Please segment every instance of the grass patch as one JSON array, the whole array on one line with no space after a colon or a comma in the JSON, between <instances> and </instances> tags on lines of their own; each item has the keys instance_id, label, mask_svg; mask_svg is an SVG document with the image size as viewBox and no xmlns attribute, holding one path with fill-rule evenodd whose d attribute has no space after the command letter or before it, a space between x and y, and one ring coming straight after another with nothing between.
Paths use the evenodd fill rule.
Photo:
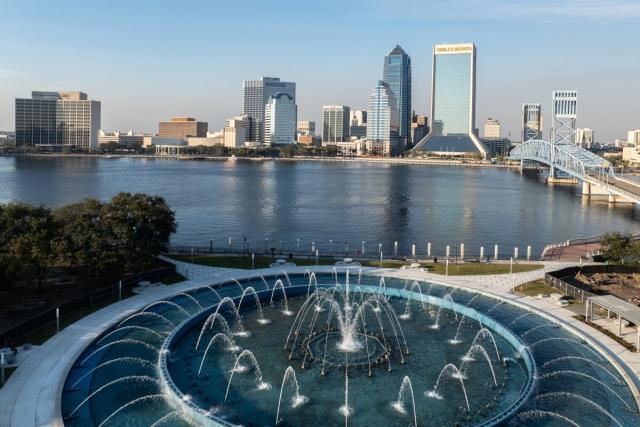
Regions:
<instances>
[{"instance_id":1,"label":"grass patch","mask_svg":"<svg viewBox=\"0 0 640 427\"><path fill-rule=\"evenodd\" d=\"M409 265L409 263L403 261L389 260L384 260L381 264L379 260L368 260L362 262L362 266L369 267L393 268L399 268L406 265Z\"/></svg>"},{"instance_id":2,"label":"grass patch","mask_svg":"<svg viewBox=\"0 0 640 427\"><path fill-rule=\"evenodd\" d=\"M251 256L211 255L196 255L192 256L187 254L169 254L168 257L181 261L186 262L214 267L241 269L252 269L252 261ZM255 256L254 266L256 269L267 268L278 259L289 259L282 257ZM316 258L294 258L290 260L299 266L305 266L316 265ZM335 264L336 260L332 258L318 258L318 265L331 265Z\"/></svg>"},{"instance_id":3,"label":"grass patch","mask_svg":"<svg viewBox=\"0 0 640 427\"><path fill-rule=\"evenodd\" d=\"M515 290L519 293L528 296L534 297L542 294L561 293L559 290L548 284L543 280L543 279L529 282L516 286Z\"/></svg>"},{"instance_id":4,"label":"grass patch","mask_svg":"<svg viewBox=\"0 0 640 427\"><path fill-rule=\"evenodd\" d=\"M472 263L461 263L457 264L449 263L448 271L449 275L484 275L507 274L510 272L510 264ZM518 273L527 272L540 269L544 266L539 264L513 264L513 272ZM423 266L429 268L430 272L444 275L446 272L446 263L441 262L433 264L424 264Z\"/></svg>"},{"instance_id":5,"label":"grass patch","mask_svg":"<svg viewBox=\"0 0 640 427\"><path fill-rule=\"evenodd\" d=\"M630 343L608 330L603 328L595 323L586 322L586 317L583 315L577 315L573 317L606 335L614 340L623 346L627 349L634 352L636 351L636 346Z\"/></svg>"}]
</instances>

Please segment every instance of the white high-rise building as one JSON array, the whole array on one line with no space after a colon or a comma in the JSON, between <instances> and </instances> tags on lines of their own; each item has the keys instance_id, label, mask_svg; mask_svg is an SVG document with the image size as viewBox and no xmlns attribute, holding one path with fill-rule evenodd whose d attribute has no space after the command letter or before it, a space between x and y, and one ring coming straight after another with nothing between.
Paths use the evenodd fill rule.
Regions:
<instances>
[{"instance_id":1,"label":"white high-rise building","mask_svg":"<svg viewBox=\"0 0 640 427\"><path fill-rule=\"evenodd\" d=\"M384 81L378 81L376 85L373 89L369 98L369 109L367 112L367 130L366 139L369 144L371 150L376 154L389 156L397 153L399 146L399 115L397 105L393 93Z\"/></svg>"},{"instance_id":2,"label":"white high-rise building","mask_svg":"<svg viewBox=\"0 0 640 427\"><path fill-rule=\"evenodd\" d=\"M628 131L627 144L636 146L636 147L640 148L640 129Z\"/></svg>"},{"instance_id":3,"label":"white high-rise building","mask_svg":"<svg viewBox=\"0 0 640 427\"><path fill-rule=\"evenodd\" d=\"M247 115L243 114L241 115L227 120L227 124L223 130L223 145L226 147L233 148L244 147L245 142L249 140L251 125L251 118Z\"/></svg>"},{"instance_id":4,"label":"white high-rise building","mask_svg":"<svg viewBox=\"0 0 640 427\"><path fill-rule=\"evenodd\" d=\"M271 97L265 108L265 122L264 126L265 132L265 136L264 140L265 144L273 144L277 145L292 144L296 142L297 120L297 108L294 98L290 95L286 93L278 93Z\"/></svg>"},{"instance_id":5,"label":"white high-rise building","mask_svg":"<svg viewBox=\"0 0 640 427\"><path fill-rule=\"evenodd\" d=\"M366 126L367 120L367 111L363 110L352 110L351 113L351 123L349 123L353 126Z\"/></svg>"},{"instance_id":6,"label":"white high-rise building","mask_svg":"<svg viewBox=\"0 0 640 427\"><path fill-rule=\"evenodd\" d=\"M586 149L591 149L595 143L594 130L587 128L577 128L576 131L576 145Z\"/></svg>"},{"instance_id":7,"label":"white high-rise building","mask_svg":"<svg viewBox=\"0 0 640 427\"><path fill-rule=\"evenodd\" d=\"M524 103L522 109L522 133L521 137L523 142L531 140L538 140L543 139L543 133L542 124L543 126L542 108L540 104Z\"/></svg>"},{"instance_id":8,"label":"white high-rise building","mask_svg":"<svg viewBox=\"0 0 640 427\"><path fill-rule=\"evenodd\" d=\"M484 129L484 139L501 139L501 126L499 121L491 118L488 118L485 124Z\"/></svg>"},{"instance_id":9,"label":"white high-rise building","mask_svg":"<svg viewBox=\"0 0 640 427\"><path fill-rule=\"evenodd\" d=\"M267 77L263 77L258 80L248 80L243 82L244 99L243 102L243 113L248 115L251 119L251 123L250 140L259 143L265 142L265 108L271 97L279 93L286 93L293 99L294 105L296 98L296 82L283 82L279 78Z\"/></svg>"},{"instance_id":10,"label":"white high-rise building","mask_svg":"<svg viewBox=\"0 0 640 427\"><path fill-rule=\"evenodd\" d=\"M552 143L561 144L576 144L576 138L577 102L577 90L554 90L552 96L553 103L552 114Z\"/></svg>"}]
</instances>

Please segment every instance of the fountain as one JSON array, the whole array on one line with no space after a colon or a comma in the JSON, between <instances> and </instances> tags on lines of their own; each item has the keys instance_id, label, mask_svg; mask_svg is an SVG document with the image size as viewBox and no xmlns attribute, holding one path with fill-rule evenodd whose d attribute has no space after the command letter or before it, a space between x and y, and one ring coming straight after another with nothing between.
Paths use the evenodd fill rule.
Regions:
<instances>
[{"instance_id":1,"label":"fountain","mask_svg":"<svg viewBox=\"0 0 640 427\"><path fill-rule=\"evenodd\" d=\"M173 295L123 319L92 342L74 364L62 392L62 411L66 427L117 425L144 416L138 424L157 426L219 423L225 425L277 424L302 425L486 425L521 423L548 418L570 423L587 423L589 413L614 426L640 425L634 398L618 371L587 343L535 314L516 309L508 302L495 301L483 295L416 280L363 274L363 270L335 269L324 274L307 268L304 273L262 277L230 279ZM244 327L255 322L262 325L249 333ZM276 378L282 380L280 389L269 387ZM521 338L537 337L528 347ZM416 402L414 393L427 397Z\"/></svg>"}]
</instances>

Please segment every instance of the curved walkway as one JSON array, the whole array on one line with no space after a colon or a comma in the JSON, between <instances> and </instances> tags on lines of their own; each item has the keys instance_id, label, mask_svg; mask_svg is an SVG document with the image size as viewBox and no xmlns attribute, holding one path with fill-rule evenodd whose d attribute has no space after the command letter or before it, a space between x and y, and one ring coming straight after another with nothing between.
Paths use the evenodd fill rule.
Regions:
<instances>
[{"instance_id":1,"label":"curved walkway","mask_svg":"<svg viewBox=\"0 0 640 427\"><path fill-rule=\"evenodd\" d=\"M262 274L266 276L283 272L283 268L273 268L258 270L238 270L196 266L182 262L175 262L178 270L190 279L177 285L152 288L132 297L99 310L64 329L30 354L0 391L0 426L22 427L45 426L64 426L60 409L60 400L66 376L78 356L102 331L121 319L155 301L211 283L233 278L242 279ZM444 285L468 288L533 308L569 327L572 327L601 349L612 360L620 362L639 401L638 389L640 372L640 357L626 349L615 341L573 318L572 312L536 298L522 297L509 293L513 285L512 275L464 276L445 276L428 273L419 269L392 269L362 268L367 274L390 275L396 277L429 281ZM542 278L546 272L569 266L576 263L545 263L544 269L514 274L515 283L519 284ZM327 273L332 271L332 266L292 267L284 269L287 273L301 273L308 270Z\"/></svg>"}]
</instances>

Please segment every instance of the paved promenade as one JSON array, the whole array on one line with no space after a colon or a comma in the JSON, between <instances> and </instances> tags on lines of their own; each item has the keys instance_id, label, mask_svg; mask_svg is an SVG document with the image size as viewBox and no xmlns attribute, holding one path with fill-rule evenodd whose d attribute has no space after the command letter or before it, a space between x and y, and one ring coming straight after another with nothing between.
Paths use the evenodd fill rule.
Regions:
<instances>
[{"instance_id":1,"label":"paved promenade","mask_svg":"<svg viewBox=\"0 0 640 427\"><path fill-rule=\"evenodd\" d=\"M30 354L0 391L0 426L22 427L45 426L63 426L59 403L65 378L79 354L104 330L119 320L155 301L168 298L175 294L227 279L236 278L240 280L262 274L266 276L281 273L283 268L255 270L238 270L196 266L182 262L176 262L177 270L188 277L187 281L174 285L149 288L137 295L99 310L64 329ZM390 269L362 268L365 273L429 281L450 286L457 286L474 290L535 309L545 316L575 330L613 362L621 362L627 378L635 387L634 392L639 398L637 387L640 374L640 357L626 349L608 337L583 323L573 319L573 313L545 300L515 295L510 292L514 284L519 284L542 278L545 272L576 264L566 263L545 263L544 269L512 275L462 276L446 276L432 274L418 269ZM309 270L320 273L332 272L333 266L285 268L287 273L301 273Z\"/></svg>"}]
</instances>

